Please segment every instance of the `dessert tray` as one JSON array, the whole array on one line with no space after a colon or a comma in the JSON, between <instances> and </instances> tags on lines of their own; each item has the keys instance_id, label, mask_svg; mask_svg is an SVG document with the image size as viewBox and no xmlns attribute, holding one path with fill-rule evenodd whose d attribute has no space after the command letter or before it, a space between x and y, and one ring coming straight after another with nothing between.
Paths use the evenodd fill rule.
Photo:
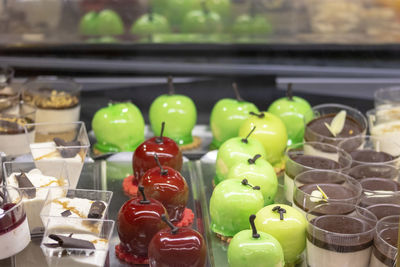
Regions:
<instances>
[{"instance_id":1,"label":"dessert tray","mask_svg":"<svg viewBox=\"0 0 400 267\"><path fill-rule=\"evenodd\" d=\"M124 178L132 173L132 153L126 153L120 153L113 155L106 160L91 161L87 160L83 168L77 188L82 189L108 190L113 192L113 196L108 211L108 219L116 220L120 207L130 198L123 194L122 183ZM187 207L193 211L195 217L192 228L198 231L207 239L207 224L209 222L202 217L207 211L207 207L203 207L203 203L206 203L205 199L201 199L205 196L201 189L202 187L195 171L194 163L185 159L181 173L185 178L189 187L190 192ZM24 251L11 258L4 260L0 260L0 266L9 267L33 266L40 267L46 267L47 263L40 247L41 237L35 237ZM121 261L115 256L115 246L120 243L115 225L113 233L110 243L108 255L105 266L132 266ZM220 266L213 264L211 257L212 253L208 253L207 266ZM31 162L26 164L32 164Z\"/></svg>"}]
</instances>

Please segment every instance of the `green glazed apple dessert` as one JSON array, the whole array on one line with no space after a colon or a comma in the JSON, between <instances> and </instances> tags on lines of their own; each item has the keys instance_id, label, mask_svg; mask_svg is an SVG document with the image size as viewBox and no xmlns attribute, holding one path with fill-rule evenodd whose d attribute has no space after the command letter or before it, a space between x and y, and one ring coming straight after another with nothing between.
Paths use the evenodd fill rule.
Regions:
<instances>
[{"instance_id":1,"label":"green glazed apple dessert","mask_svg":"<svg viewBox=\"0 0 400 267\"><path fill-rule=\"evenodd\" d=\"M94 152L98 154L111 152L134 151L144 140L144 128L145 126L142 114L138 107L131 103L127 102L125 103L118 103L112 104L97 111L92 120L92 128L95 134L97 141L94 147Z\"/></svg>"},{"instance_id":2,"label":"green glazed apple dessert","mask_svg":"<svg viewBox=\"0 0 400 267\"><path fill-rule=\"evenodd\" d=\"M211 146L212 149L217 149L226 141L231 138L238 136L240 125L250 116L249 113L254 112L258 113L258 108L252 103L243 100L239 93L236 83L232 85L236 95L236 99L229 98L225 98L218 101L214 106L211 112L210 121L210 126L213 136L213 140Z\"/></svg>"},{"instance_id":3,"label":"green glazed apple dessert","mask_svg":"<svg viewBox=\"0 0 400 267\"><path fill-rule=\"evenodd\" d=\"M125 31L123 22L120 16L114 11L109 9L105 9L98 13L91 11L85 14L81 19L79 25L79 33L83 35L90 36L109 36L122 35Z\"/></svg>"},{"instance_id":4,"label":"green glazed apple dessert","mask_svg":"<svg viewBox=\"0 0 400 267\"><path fill-rule=\"evenodd\" d=\"M237 179L230 179L222 182L216 186L211 197L210 202L211 230L216 233L218 237L225 241L229 241L229 239L239 232L249 228L248 219L251 214L254 214L264 207L264 200L261 192L259 186L250 185L246 179L241 180Z\"/></svg>"},{"instance_id":5,"label":"green glazed apple dessert","mask_svg":"<svg viewBox=\"0 0 400 267\"><path fill-rule=\"evenodd\" d=\"M251 113L248 119L244 121L239 130L239 136L242 137L246 136L249 131L254 127L256 128L252 135L252 138L257 139L264 147L266 154L266 159L270 164L274 166L276 173L280 172L284 167L284 152L286 148L287 144L287 133L285 125L279 117L272 114L268 112L262 112L258 113Z\"/></svg>"},{"instance_id":6,"label":"green glazed apple dessert","mask_svg":"<svg viewBox=\"0 0 400 267\"><path fill-rule=\"evenodd\" d=\"M172 125L175 127L169 127L165 129L164 136L171 138L179 145L182 150L197 148L201 143L201 138L192 136L192 131L196 123L197 117L197 112L196 107L192 99L184 95L176 94L174 88L172 81L172 77L168 77L169 89L169 94L165 94L158 97L151 104L149 112L149 118L152 130L155 136L160 136L162 121L167 125Z\"/></svg>"},{"instance_id":7,"label":"green glazed apple dessert","mask_svg":"<svg viewBox=\"0 0 400 267\"><path fill-rule=\"evenodd\" d=\"M263 146L259 141L249 136L254 132L256 127L254 127L249 132L245 138L237 137L232 138L223 143L218 152L216 162L216 175L214 179L214 185L218 184L222 181L226 179L231 167L238 163L246 163L248 159L258 154L264 159L266 159L266 153Z\"/></svg>"},{"instance_id":8,"label":"green glazed apple dessert","mask_svg":"<svg viewBox=\"0 0 400 267\"><path fill-rule=\"evenodd\" d=\"M250 184L254 184L259 185L264 198L264 205L269 205L274 203L275 196L278 190L278 180L275 172L273 167L266 160L262 159L260 154L256 154L253 158L249 158L247 161L238 163L232 166L227 176L227 179L247 179Z\"/></svg>"},{"instance_id":9,"label":"green glazed apple dessert","mask_svg":"<svg viewBox=\"0 0 400 267\"><path fill-rule=\"evenodd\" d=\"M228 248L228 262L230 267L241 267L245 266L258 267L284 267L284 254L280 243L271 235L257 230L254 222L256 215L252 214L249 219L251 227L251 230L244 230L236 234L231 241Z\"/></svg>"}]
</instances>

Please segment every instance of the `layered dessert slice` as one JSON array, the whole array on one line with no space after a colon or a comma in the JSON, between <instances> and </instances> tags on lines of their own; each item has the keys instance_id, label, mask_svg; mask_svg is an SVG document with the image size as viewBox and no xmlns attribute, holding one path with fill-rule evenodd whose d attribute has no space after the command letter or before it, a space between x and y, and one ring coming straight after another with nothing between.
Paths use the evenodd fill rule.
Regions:
<instances>
[{"instance_id":1,"label":"layered dessert slice","mask_svg":"<svg viewBox=\"0 0 400 267\"><path fill-rule=\"evenodd\" d=\"M28 222L23 203L21 193L17 188L1 186L0 189L0 260L13 256L23 250L29 243L31 239L29 229Z\"/></svg>"},{"instance_id":2,"label":"layered dessert slice","mask_svg":"<svg viewBox=\"0 0 400 267\"><path fill-rule=\"evenodd\" d=\"M52 175L47 175L38 169L33 169L27 172L20 172L22 171L15 172L14 170L27 168L21 164L17 163L6 162L4 164L6 176L5 180L6 184L20 189L22 193L22 200L26 210L26 214L28 219L30 232L33 234L39 233L43 233L44 229L40 215L40 214L50 189L53 192L52 197L58 197L65 196L68 188L68 178L64 172L63 174L63 169L59 170L59 174L57 177Z\"/></svg>"},{"instance_id":3,"label":"layered dessert slice","mask_svg":"<svg viewBox=\"0 0 400 267\"><path fill-rule=\"evenodd\" d=\"M112 197L112 191L82 190L77 189L75 190L70 189L65 197L52 197L53 191L49 193L48 199L41 213L41 217L45 226L50 217L75 218L82 219L79 221L75 221L71 224L64 222L60 225L53 223L52 227L62 228L67 231L76 232L81 232L99 234L102 225L100 220L105 218L107 214L107 210ZM96 219L94 220L85 220L87 219Z\"/></svg>"},{"instance_id":4,"label":"layered dessert slice","mask_svg":"<svg viewBox=\"0 0 400 267\"><path fill-rule=\"evenodd\" d=\"M64 229L59 227L64 221L67 225L80 224L81 218L68 218L56 217L49 219L44 237L41 244L42 250L46 257L49 266L66 267L72 266L77 267L81 267L104 266L105 261L108 254L109 242L113 231L114 221L108 220L101 220L102 229L98 234L90 233L82 233L78 231L71 232L70 229Z\"/></svg>"}]
</instances>

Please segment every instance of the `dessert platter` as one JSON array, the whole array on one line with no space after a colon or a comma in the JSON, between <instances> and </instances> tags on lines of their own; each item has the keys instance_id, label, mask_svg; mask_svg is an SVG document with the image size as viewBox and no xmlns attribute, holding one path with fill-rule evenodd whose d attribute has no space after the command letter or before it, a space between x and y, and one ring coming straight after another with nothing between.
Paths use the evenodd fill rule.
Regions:
<instances>
[{"instance_id":1,"label":"dessert platter","mask_svg":"<svg viewBox=\"0 0 400 267\"><path fill-rule=\"evenodd\" d=\"M365 115L351 107L339 104L326 104L312 107L305 99L294 96L289 85L286 96L273 102L266 112L241 98L237 86L233 84L236 99L225 98L217 102L211 112L210 125L212 136L209 150L199 161L191 161L184 157L186 151L200 146L202 139L193 135L197 114L194 102L187 96L175 94L172 79L168 77L169 93L156 98L149 108L150 126L154 135L146 138L144 120L140 110L131 102L112 103L96 112L91 123L97 140L91 148L85 124L79 121L59 122L54 121L22 123L25 141L20 144L26 151L23 155L6 153L0 188L0 241L0 266L128 266L139 265L180 267L227 266L243 266L292 267L299 266L322 267L341 266L346 267L393 266L397 256L400 210L399 149L393 135L398 133L391 127L385 131L370 130L396 121L397 105L379 107ZM49 101L58 101L60 93L55 93ZM30 103L20 102L16 104L41 106L34 101ZM91 152L100 157L97 161L90 157ZM19 107L13 117L21 118ZM16 242L12 235L17 235L20 242ZM393 120L381 114L391 114Z\"/></svg>"}]
</instances>

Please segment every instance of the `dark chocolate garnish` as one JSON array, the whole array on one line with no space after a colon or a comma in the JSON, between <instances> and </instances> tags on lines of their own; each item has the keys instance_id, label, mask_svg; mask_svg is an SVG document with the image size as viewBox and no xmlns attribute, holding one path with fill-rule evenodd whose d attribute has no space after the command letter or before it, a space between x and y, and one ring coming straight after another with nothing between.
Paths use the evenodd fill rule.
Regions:
<instances>
[{"instance_id":1,"label":"dark chocolate garnish","mask_svg":"<svg viewBox=\"0 0 400 267\"><path fill-rule=\"evenodd\" d=\"M89 211L88 218L99 219L101 218L104 211L106 207L104 203L100 201L94 201L91 206Z\"/></svg>"},{"instance_id":2,"label":"dark chocolate garnish","mask_svg":"<svg viewBox=\"0 0 400 267\"><path fill-rule=\"evenodd\" d=\"M45 246L53 248L58 247L64 248L79 249L95 249L95 248L94 244L86 240L73 238L71 237L53 234L52 234L48 236L50 237L49 238L54 240L58 242L57 244L50 243L46 243L44 244Z\"/></svg>"},{"instance_id":3,"label":"dark chocolate garnish","mask_svg":"<svg viewBox=\"0 0 400 267\"><path fill-rule=\"evenodd\" d=\"M29 189L25 189L23 190L26 195L27 195L29 199L35 198L36 196L36 189L31 187L35 187L23 171L22 171L20 175L15 175L16 179L17 177L18 187L21 188L31 188Z\"/></svg>"},{"instance_id":4,"label":"dark chocolate garnish","mask_svg":"<svg viewBox=\"0 0 400 267\"><path fill-rule=\"evenodd\" d=\"M67 217L71 215L72 214L70 210L66 210L62 212L61 215L63 217Z\"/></svg>"},{"instance_id":5,"label":"dark chocolate garnish","mask_svg":"<svg viewBox=\"0 0 400 267\"><path fill-rule=\"evenodd\" d=\"M81 145L82 144L78 141L70 141L68 142L60 138L57 137L53 139L53 140L58 147L75 147L73 148L57 148L63 158L71 158L76 156L80 151L79 145L80 147Z\"/></svg>"}]
</instances>

